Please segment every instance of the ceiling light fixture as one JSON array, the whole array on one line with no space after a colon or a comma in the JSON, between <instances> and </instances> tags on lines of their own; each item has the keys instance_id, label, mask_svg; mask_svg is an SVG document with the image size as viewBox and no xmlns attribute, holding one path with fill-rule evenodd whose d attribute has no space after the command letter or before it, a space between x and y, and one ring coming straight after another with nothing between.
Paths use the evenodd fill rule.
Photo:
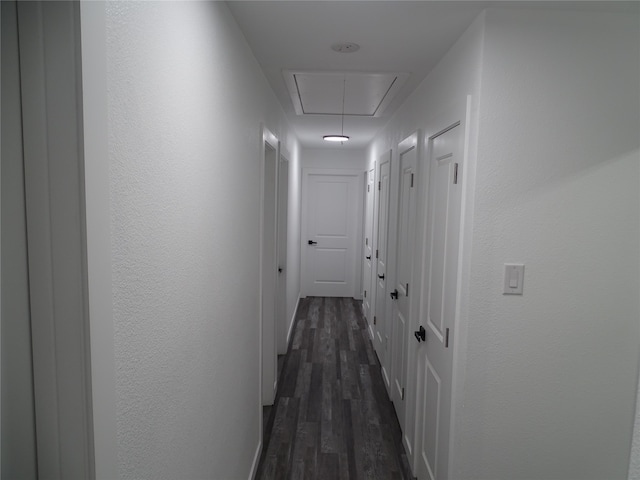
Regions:
<instances>
[{"instance_id":1,"label":"ceiling light fixture","mask_svg":"<svg viewBox=\"0 0 640 480\"><path fill-rule=\"evenodd\" d=\"M349 140L351 137L344 135L344 108L345 102L346 80L346 73L343 80L343 88L342 111L342 127L340 135L335 134L322 136L325 141L338 142L342 143Z\"/></svg>"}]
</instances>

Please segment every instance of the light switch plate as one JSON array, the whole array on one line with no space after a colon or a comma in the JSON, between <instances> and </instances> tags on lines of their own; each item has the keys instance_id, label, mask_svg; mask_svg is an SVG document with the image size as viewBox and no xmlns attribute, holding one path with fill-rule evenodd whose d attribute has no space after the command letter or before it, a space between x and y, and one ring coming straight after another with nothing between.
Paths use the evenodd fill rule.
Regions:
<instances>
[{"instance_id":1,"label":"light switch plate","mask_svg":"<svg viewBox=\"0 0 640 480\"><path fill-rule=\"evenodd\" d=\"M515 295L523 295L524 264L505 264L504 277L504 294Z\"/></svg>"}]
</instances>

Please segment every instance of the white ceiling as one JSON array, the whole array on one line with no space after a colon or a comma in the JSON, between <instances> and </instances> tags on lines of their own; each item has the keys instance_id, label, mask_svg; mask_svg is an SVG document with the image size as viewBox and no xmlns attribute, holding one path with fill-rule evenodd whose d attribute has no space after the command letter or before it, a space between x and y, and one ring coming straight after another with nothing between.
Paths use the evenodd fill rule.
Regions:
<instances>
[{"instance_id":1,"label":"white ceiling","mask_svg":"<svg viewBox=\"0 0 640 480\"><path fill-rule=\"evenodd\" d=\"M287 72L329 72L341 79L346 72L399 73L409 74L401 88L378 116L344 116L344 131L352 141L332 148L364 148L408 96L420 83L483 9L492 5L511 8L610 9L637 11L639 2L552 2L412 1L229 1L228 5L298 136L303 147L324 147L331 146L321 140L323 135L337 133L341 127L341 115L297 115L286 81ZM329 77L329 82L320 82L320 89L310 89L309 96L316 105L325 103L333 113L342 102L341 91ZM332 50L332 44L351 42L361 45L359 51L351 53L339 53ZM345 105L350 105L357 94L346 89Z\"/></svg>"}]
</instances>

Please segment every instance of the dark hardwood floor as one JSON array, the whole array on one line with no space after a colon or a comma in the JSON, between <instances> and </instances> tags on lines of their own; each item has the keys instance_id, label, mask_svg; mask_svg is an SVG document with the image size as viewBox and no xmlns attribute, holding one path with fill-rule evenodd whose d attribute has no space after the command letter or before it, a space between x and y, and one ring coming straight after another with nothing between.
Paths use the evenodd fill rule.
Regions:
<instances>
[{"instance_id":1,"label":"dark hardwood floor","mask_svg":"<svg viewBox=\"0 0 640 480\"><path fill-rule=\"evenodd\" d=\"M361 479L382 480L411 478L397 419L384 385L378 360L373 350L361 312L361 302L352 299L308 297L301 300L296 316L292 339L282 365L277 394L273 407L265 409L267 415L263 449L256 478L260 480L283 479L350 480Z\"/></svg>"}]
</instances>

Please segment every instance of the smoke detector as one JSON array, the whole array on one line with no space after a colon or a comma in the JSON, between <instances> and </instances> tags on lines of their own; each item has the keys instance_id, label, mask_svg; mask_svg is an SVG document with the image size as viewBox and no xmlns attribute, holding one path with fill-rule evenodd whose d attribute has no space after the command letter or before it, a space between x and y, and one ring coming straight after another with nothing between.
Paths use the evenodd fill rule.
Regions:
<instances>
[{"instance_id":1,"label":"smoke detector","mask_svg":"<svg viewBox=\"0 0 640 480\"><path fill-rule=\"evenodd\" d=\"M361 48L358 44L350 42L345 42L347 43L340 43L332 45L332 50L339 53L352 53L357 51Z\"/></svg>"}]
</instances>

